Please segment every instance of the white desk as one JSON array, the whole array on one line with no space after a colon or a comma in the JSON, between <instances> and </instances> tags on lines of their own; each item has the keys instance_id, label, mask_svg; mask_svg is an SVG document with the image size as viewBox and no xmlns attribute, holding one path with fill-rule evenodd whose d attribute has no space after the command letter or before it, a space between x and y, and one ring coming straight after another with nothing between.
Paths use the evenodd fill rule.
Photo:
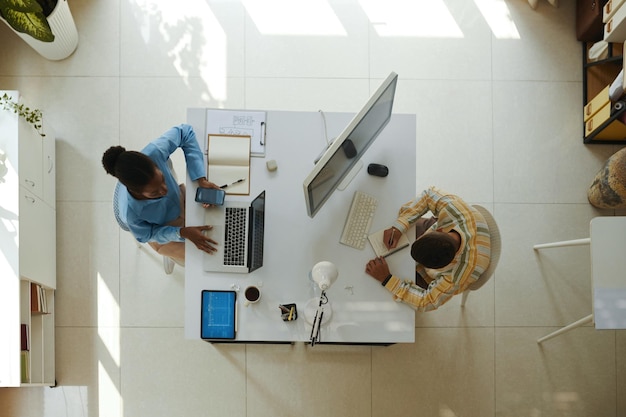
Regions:
<instances>
[{"instance_id":1,"label":"white desk","mask_svg":"<svg viewBox=\"0 0 626 417\"><path fill-rule=\"evenodd\" d=\"M626 217L622 216L595 217L590 224L590 234L589 238L538 245L533 246L538 249L563 246L590 245L593 300L592 314L539 339L539 343L588 323L595 322L595 329L626 329L626 259L624 255L626 248Z\"/></svg>"},{"instance_id":2,"label":"white desk","mask_svg":"<svg viewBox=\"0 0 626 417\"><path fill-rule=\"evenodd\" d=\"M415 195L416 115L393 115L390 122L362 159L364 166L345 191L335 192L313 220L307 217L302 186L303 180L313 166L313 160L325 146L324 131L321 115L317 112L267 111L266 158L251 157L251 196L229 198L244 198L247 202L266 189L265 238L264 266L250 274L219 274L203 272L202 253L187 241L185 276L185 338L199 339L201 290L206 289L228 290L235 286L241 289L238 295L238 325L237 342L282 342L309 341L310 327L304 318L304 305L318 293L307 277L314 263L325 260L335 263L339 270L339 278L327 292L333 311L332 320L321 328L321 342L383 344L414 341L415 327L415 311L408 306L393 301L390 293L364 272L366 262L375 256L369 244L361 251L339 244L339 237L355 190L360 189L378 197L379 204L371 232L387 226L395 219L399 207ZM409 277L414 276L414 263L406 249L389 257L390 266L394 272ZM206 134L206 109L189 109L187 117L204 149ZM329 139L335 137L354 115L344 113L326 113ZM252 284L261 285L262 296L259 303L244 308L242 300L245 287ZM204 225L204 210L199 204L187 204L186 215L187 225ZM278 304L297 303L299 318L293 322L282 322ZM389 176L384 179L367 175L366 168L371 161L389 166ZM187 202L193 202L196 186L187 179ZM276 172L266 170L265 162L274 158L279 166Z\"/></svg>"}]
</instances>

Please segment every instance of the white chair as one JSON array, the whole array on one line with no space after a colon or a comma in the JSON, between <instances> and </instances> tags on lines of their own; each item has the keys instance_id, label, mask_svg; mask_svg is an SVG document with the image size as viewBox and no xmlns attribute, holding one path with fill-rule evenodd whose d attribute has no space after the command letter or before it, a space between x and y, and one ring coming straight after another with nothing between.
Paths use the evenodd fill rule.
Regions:
<instances>
[{"instance_id":1,"label":"white chair","mask_svg":"<svg viewBox=\"0 0 626 417\"><path fill-rule=\"evenodd\" d=\"M118 195L122 185L118 182L115 187L113 199L113 211L117 222L120 228L125 231L130 231L128 225L122 220L127 216L120 211L126 209L126 207L119 207ZM175 262L169 257L163 255L163 265L165 273L169 275L173 272ZM172 162L168 158L168 166L172 174L177 182L177 176L173 168ZM143 247L136 239L135 241L141 249Z\"/></svg>"},{"instance_id":2,"label":"white chair","mask_svg":"<svg viewBox=\"0 0 626 417\"><path fill-rule=\"evenodd\" d=\"M624 280L624 272L626 268L626 259L623 255L626 244L626 216L601 216L590 220L590 237L572 240L533 245L535 251L548 248L578 246L590 246L592 301L592 313L537 340L540 344L552 338L584 325L593 323L596 329L626 329L626 280Z\"/></svg>"},{"instance_id":3,"label":"white chair","mask_svg":"<svg viewBox=\"0 0 626 417\"><path fill-rule=\"evenodd\" d=\"M487 268L480 277L465 290L462 295L461 307L464 307L470 291L475 291L482 287L492 276L499 261L501 250L501 238L499 229L491 213L483 207L479 205L472 205L484 218L489 229L491 249L490 262Z\"/></svg>"}]
</instances>

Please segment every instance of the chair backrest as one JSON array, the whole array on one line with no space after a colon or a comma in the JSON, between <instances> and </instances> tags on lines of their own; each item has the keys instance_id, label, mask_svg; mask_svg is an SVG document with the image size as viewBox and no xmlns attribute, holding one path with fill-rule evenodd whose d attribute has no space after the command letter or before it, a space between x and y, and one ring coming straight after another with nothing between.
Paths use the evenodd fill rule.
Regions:
<instances>
[{"instance_id":1,"label":"chair backrest","mask_svg":"<svg viewBox=\"0 0 626 417\"><path fill-rule=\"evenodd\" d=\"M120 228L126 231L129 231L128 225L122 220L122 216L120 212L118 197L121 188L121 184L118 182L116 185L114 192L113 201L113 210L116 220L117 221Z\"/></svg>"},{"instance_id":2,"label":"chair backrest","mask_svg":"<svg viewBox=\"0 0 626 417\"><path fill-rule=\"evenodd\" d=\"M483 286L492 276L499 261L501 250L501 238L498 226L490 211L479 205L473 205L474 208L482 215L486 222L489 229L491 249L490 262L487 268L480 277L480 278L469 286L469 290L476 290Z\"/></svg>"}]
</instances>

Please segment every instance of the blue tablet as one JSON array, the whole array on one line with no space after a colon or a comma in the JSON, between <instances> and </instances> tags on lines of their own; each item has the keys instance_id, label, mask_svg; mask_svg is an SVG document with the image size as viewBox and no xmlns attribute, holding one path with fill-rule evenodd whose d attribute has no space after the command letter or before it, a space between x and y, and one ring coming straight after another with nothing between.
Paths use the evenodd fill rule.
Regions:
<instances>
[{"instance_id":1,"label":"blue tablet","mask_svg":"<svg viewBox=\"0 0 626 417\"><path fill-rule=\"evenodd\" d=\"M236 291L203 290L201 302L201 339L212 340L231 340L236 338Z\"/></svg>"}]
</instances>

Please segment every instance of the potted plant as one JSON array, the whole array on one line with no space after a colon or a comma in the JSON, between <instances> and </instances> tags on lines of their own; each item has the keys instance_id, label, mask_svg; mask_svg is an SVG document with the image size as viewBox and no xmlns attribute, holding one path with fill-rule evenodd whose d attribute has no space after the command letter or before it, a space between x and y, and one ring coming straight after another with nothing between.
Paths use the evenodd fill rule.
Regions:
<instances>
[{"instance_id":1,"label":"potted plant","mask_svg":"<svg viewBox=\"0 0 626 417\"><path fill-rule=\"evenodd\" d=\"M0 0L0 17L19 36L41 55L50 60L60 60L66 58L74 52L78 43L78 35L75 24L66 0Z\"/></svg>"}]
</instances>

